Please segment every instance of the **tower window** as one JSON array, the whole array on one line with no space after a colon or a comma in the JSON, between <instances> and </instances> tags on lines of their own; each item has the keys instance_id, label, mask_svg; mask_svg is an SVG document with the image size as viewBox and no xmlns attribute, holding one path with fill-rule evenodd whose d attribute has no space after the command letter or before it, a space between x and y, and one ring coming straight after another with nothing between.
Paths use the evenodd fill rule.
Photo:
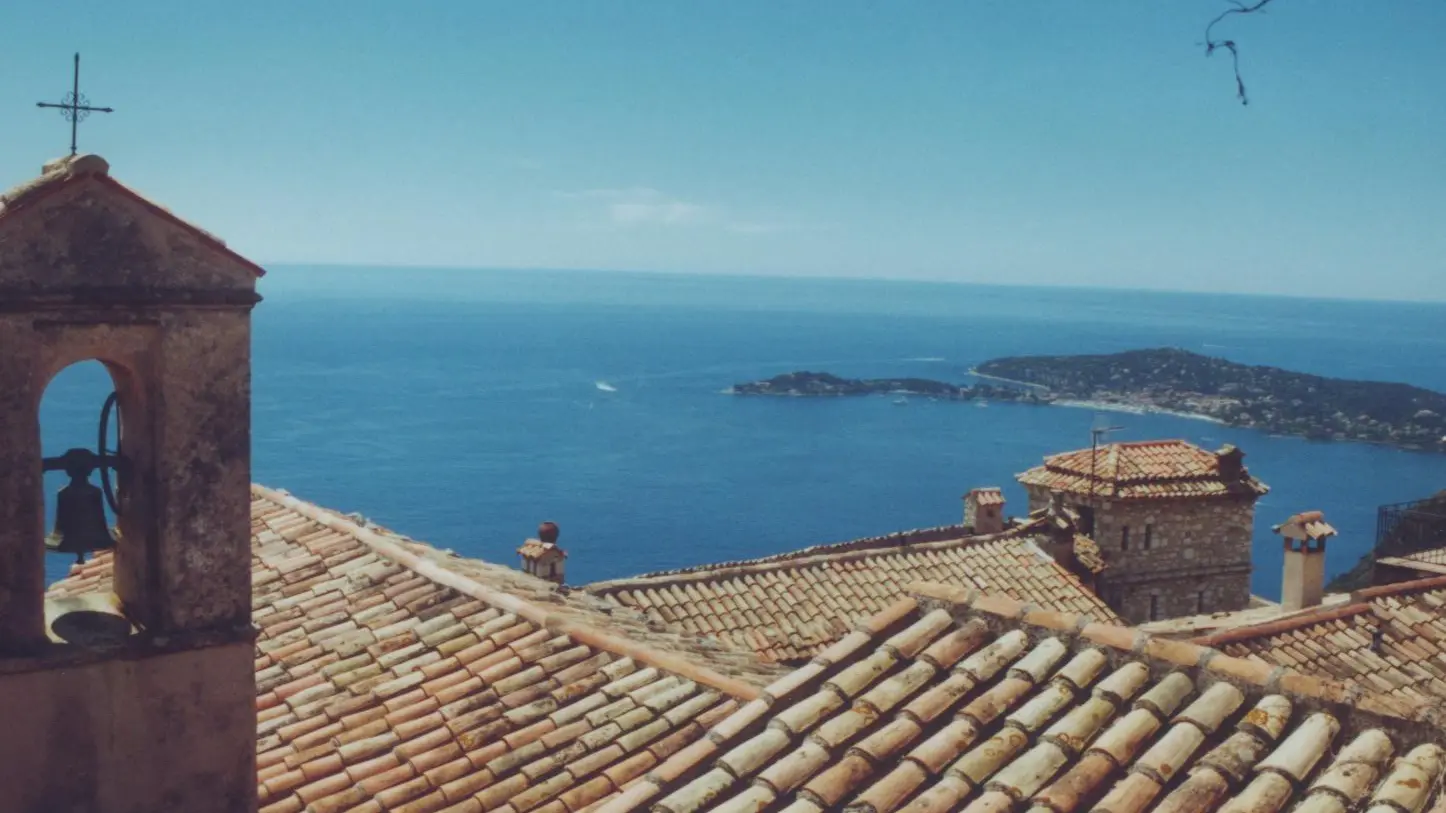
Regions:
<instances>
[{"instance_id":1,"label":"tower window","mask_svg":"<svg viewBox=\"0 0 1446 813\"><path fill-rule=\"evenodd\" d=\"M1121 551L1128 551L1130 539L1130 529L1128 525L1121 526L1121 534L1120 547Z\"/></svg>"},{"instance_id":2,"label":"tower window","mask_svg":"<svg viewBox=\"0 0 1446 813\"><path fill-rule=\"evenodd\" d=\"M1159 596L1154 594L1150 595L1149 614L1148 619L1152 621L1159 619Z\"/></svg>"},{"instance_id":3,"label":"tower window","mask_svg":"<svg viewBox=\"0 0 1446 813\"><path fill-rule=\"evenodd\" d=\"M1143 549L1148 550L1152 548L1152 534L1153 528L1152 524L1146 524L1144 530Z\"/></svg>"}]
</instances>

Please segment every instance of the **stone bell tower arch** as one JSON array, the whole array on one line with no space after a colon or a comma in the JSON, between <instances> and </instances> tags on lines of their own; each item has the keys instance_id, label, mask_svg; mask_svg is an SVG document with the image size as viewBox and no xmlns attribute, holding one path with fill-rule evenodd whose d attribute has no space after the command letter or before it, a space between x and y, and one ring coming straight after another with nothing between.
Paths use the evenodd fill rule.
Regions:
<instances>
[{"instance_id":1,"label":"stone bell tower arch","mask_svg":"<svg viewBox=\"0 0 1446 813\"><path fill-rule=\"evenodd\" d=\"M250 620L250 315L261 270L214 238L111 179L106 161L84 154L49 163L39 178L0 196L0 712L8 721L0 737L0 784L20 810L254 810L254 632ZM106 366L117 393L126 466L120 471L110 596L84 613L116 616L115 623L69 639L62 631L66 607L46 606L42 460L67 450L40 448L39 407L46 388L60 369L90 359ZM85 746L68 752L44 745L59 737Z\"/></svg>"}]
</instances>

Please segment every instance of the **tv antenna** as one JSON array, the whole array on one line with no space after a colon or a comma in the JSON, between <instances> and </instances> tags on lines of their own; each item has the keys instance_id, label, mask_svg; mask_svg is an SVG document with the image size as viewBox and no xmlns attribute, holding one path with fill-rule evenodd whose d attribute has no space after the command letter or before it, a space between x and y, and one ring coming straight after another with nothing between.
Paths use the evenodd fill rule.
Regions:
<instances>
[{"instance_id":1,"label":"tv antenna","mask_svg":"<svg viewBox=\"0 0 1446 813\"><path fill-rule=\"evenodd\" d=\"M1091 438L1090 498L1092 507L1096 496L1097 472L1097 460L1100 440L1110 433L1123 430L1124 426L1116 425L1110 425L1108 417L1101 413L1096 413L1090 432Z\"/></svg>"}]
</instances>

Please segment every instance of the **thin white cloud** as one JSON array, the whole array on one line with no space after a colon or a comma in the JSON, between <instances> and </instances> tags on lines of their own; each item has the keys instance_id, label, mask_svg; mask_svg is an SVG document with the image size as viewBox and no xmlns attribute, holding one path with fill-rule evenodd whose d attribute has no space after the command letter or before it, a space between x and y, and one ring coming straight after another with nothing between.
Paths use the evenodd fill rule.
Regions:
<instances>
[{"instance_id":1,"label":"thin white cloud","mask_svg":"<svg viewBox=\"0 0 1446 813\"><path fill-rule=\"evenodd\" d=\"M784 225L752 219L739 219L732 216L724 207L676 198L652 187L639 186L622 188L600 188L555 192L556 196L566 200L595 202L602 207L601 214L612 225L620 227L659 226L714 226L736 234L765 234L785 230Z\"/></svg>"},{"instance_id":2,"label":"thin white cloud","mask_svg":"<svg viewBox=\"0 0 1446 813\"><path fill-rule=\"evenodd\" d=\"M609 212L613 222L621 224L642 224L653 223L671 225L697 223L707 219L707 209L699 205L677 200L666 200L658 202L622 202L612 203L609 207Z\"/></svg>"},{"instance_id":3,"label":"thin white cloud","mask_svg":"<svg viewBox=\"0 0 1446 813\"><path fill-rule=\"evenodd\" d=\"M578 200L618 200L663 197L662 193L655 189L648 187L629 187L625 188L599 188L553 192L559 198Z\"/></svg>"},{"instance_id":4,"label":"thin white cloud","mask_svg":"<svg viewBox=\"0 0 1446 813\"><path fill-rule=\"evenodd\" d=\"M646 225L677 226L703 223L717 219L719 213L713 207L673 197L651 187L630 187L626 188L604 188L557 192L558 196L566 200L596 202L602 206L602 212L608 221L617 226L641 226Z\"/></svg>"},{"instance_id":5,"label":"thin white cloud","mask_svg":"<svg viewBox=\"0 0 1446 813\"><path fill-rule=\"evenodd\" d=\"M787 227L782 224L776 223L749 221L736 221L727 223L727 229L732 232L742 234L769 234L785 230Z\"/></svg>"}]
</instances>

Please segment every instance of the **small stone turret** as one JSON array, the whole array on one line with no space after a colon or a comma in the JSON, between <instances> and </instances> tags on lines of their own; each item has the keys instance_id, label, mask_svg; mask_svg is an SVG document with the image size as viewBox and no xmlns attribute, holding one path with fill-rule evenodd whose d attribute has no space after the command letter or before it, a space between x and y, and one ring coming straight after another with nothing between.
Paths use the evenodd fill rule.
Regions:
<instances>
[{"instance_id":1,"label":"small stone turret","mask_svg":"<svg viewBox=\"0 0 1446 813\"><path fill-rule=\"evenodd\" d=\"M964 513L963 524L973 529L974 534L988 535L1002 532L1004 524L1003 512L1005 501L1000 487L985 487L971 490L964 498Z\"/></svg>"},{"instance_id":2,"label":"small stone turret","mask_svg":"<svg viewBox=\"0 0 1446 813\"><path fill-rule=\"evenodd\" d=\"M1076 515L1078 531L1093 541L1107 567L1099 573L1100 596L1130 623L1243 609L1250 605L1251 551L1255 503L1270 490L1244 467L1242 450L1229 445L1212 452L1181 439L1109 443L1049 456L1042 464L1016 476L1028 495L1030 514L1057 501Z\"/></svg>"},{"instance_id":3,"label":"small stone turret","mask_svg":"<svg viewBox=\"0 0 1446 813\"><path fill-rule=\"evenodd\" d=\"M555 522L545 521L539 526L537 539L528 539L518 550L522 560L522 570L533 576L560 584L565 583L564 568L567 554L557 543L560 530Z\"/></svg>"}]
</instances>

